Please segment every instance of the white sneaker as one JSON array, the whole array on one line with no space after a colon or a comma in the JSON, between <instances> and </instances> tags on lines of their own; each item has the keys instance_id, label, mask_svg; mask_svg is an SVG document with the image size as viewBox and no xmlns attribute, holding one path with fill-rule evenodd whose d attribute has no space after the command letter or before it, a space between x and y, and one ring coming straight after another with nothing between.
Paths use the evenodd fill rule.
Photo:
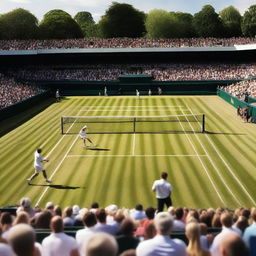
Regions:
<instances>
[{"instance_id":1,"label":"white sneaker","mask_svg":"<svg viewBox=\"0 0 256 256\"><path fill-rule=\"evenodd\" d=\"M26 182L27 180L28 185L31 185L30 181L31 183L31 179L27 179Z\"/></svg>"},{"instance_id":2,"label":"white sneaker","mask_svg":"<svg viewBox=\"0 0 256 256\"><path fill-rule=\"evenodd\" d=\"M48 179L44 180L49 183L52 183L52 181Z\"/></svg>"}]
</instances>

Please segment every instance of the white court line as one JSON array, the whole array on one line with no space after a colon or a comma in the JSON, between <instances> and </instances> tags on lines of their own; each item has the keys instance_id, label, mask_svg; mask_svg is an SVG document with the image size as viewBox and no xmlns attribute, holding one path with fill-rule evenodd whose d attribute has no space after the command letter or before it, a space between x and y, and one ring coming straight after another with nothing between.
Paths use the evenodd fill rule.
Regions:
<instances>
[{"instance_id":1,"label":"white court line","mask_svg":"<svg viewBox=\"0 0 256 256\"><path fill-rule=\"evenodd\" d=\"M130 109L118 109L120 110L111 109L105 110L107 109L95 109L93 110L81 110L81 112L94 112L98 111L103 112L117 112L126 111L124 112L128 111L130 112L132 111L141 112L145 111L144 112L146 111L149 112L149 111L153 112L151 111L155 112L156 110L157 109L146 109L142 110ZM170 110L167 112L175 112L180 111L182 110L177 110L177 109L175 110ZM163 111L166 112L167 110L166 109L162 110ZM185 111L189 111L187 108ZM157 111L161 111L161 110L157 110Z\"/></svg>"},{"instance_id":2,"label":"white court line","mask_svg":"<svg viewBox=\"0 0 256 256\"><path fill-rule=\"evenodd\" d=\"M217 154L220 158L231 174L240 186L242 189L247 195L253 203L255 206L256 202L251 196L245 187L241 182L237 176L235 174L232 169L225 160L220 152L212 141L212 139L208 136L210 135L206 134L206 137L214 149ZM193 111L191 110L190 111L193 115ZM188 109L190 108L187 105Z\"/></svg>"},{"instance_id":3,"label":"white court line","mask_svg":"<svg viewBox=\"0 0 256 256\"><path fill-rule=\"evenodd\" d=\"M208 152L199 138L197 133L195 131L192 125L191 124L190 122L189 124L197 140L207 156L207 157L216 171L223 184L225 185L229 192L233 197L238 204L241 204L241 202L237 199L228 185L225 181L223 177L220 173L219 169L218 169L213 160L208 153ZM198 124L200 127L200 128L202 127Z\"/></svg>"},{"instance_id":4,"label":"white court line","mask_svg":"<svg viewBox=\"0 0 256 256\"><path fill-rule=\"evenodd\" d=\"M74 144L77 140L79 136L78 134L75 139L67 151L62 159L58 165L55 169L53 173L51 174L50 179L52 179L52 178L55 174L67 156ZM49 156L53 151L59 144L67 134L63 135L61 139L57 142L51 151L47 154L46 158L49 157ZM44 195L45 195L49 188L49 186L48 186L41 195L38 200L36 204L38 205L42 199ZM71 129L73 125L68 128ZM80 111L77 113L80 114Z\"/></svg>"},{"instance_id":5,"label":"white court line","mask_svg":"<svg viewBox=\"0 0 256 256\"><path fill-rule=\"evenodd\" d=\"M85 157L207 157L207 155L134 155L136 154L128 155L98 155L94 154L96 155L67 155L67 158L83 157L87 158Z\"/></svg>"},{"instance_id":6,"label":"white court line","mask_svg":"<svg viewBox=\"0 0 256 256\"><path fill-rule=\"evenodd\" d=\"M203 168L206 173L206 174L218 196L222 203L225 204L224 200L223 199L219 193L214 182L213 181L213 180L209 174L209 173L204 163L200 157L198 157L199 160ZM196 154L199 155L198 152L195 147L187 133L186 133L184 128L181 122L179 121L181 126L182 126L183 131L184 129L185 134L193 148ZM190 122L189 124L191 125Z\"/></svg>"},{"instance_id":7,"label":"white court line","mask_svg":"<svg viewBox=\"0 0 256 256\"><path fill-rule=\"evenodd\" d=\"M82 108L98 108L102 109L107 108L116 108L120 109L121 108L126 108L124 109L129 108L181 108L186 107L185 105L181 106L174 106L170 105L170 106L163 105L161 106L82 106Z\"/></svg>"},{"instance_id":8,"label":"white court line","mask_svg":"<svg viewBox=\"0 0 256 256\"><path fill-rule=\"evenodd\" d=\"M132 154L134 157L135 153L136 139L136 134L134 131L133 140L133 145Z\"/></svg>"}]
</instances>

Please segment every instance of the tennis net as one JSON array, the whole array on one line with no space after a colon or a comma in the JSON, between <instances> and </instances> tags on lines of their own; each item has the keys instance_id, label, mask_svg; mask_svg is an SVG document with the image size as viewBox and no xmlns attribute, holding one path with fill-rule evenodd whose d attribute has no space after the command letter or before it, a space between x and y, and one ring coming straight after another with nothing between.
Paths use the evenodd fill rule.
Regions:
<instances>
[{"instance_id":1,"label":"tennis net","mask_svg":"<svg viewBox=\"0 0 256 256\"><path fill-rule=\"evenodd\" d=\"M180 115L158 116L61 116L61 134L76 134L86 125L88 134L121 133L180 133L189 132L194 133L205 132L205 114L197 114L193 115Z\"/></svg>"}]
</instances>

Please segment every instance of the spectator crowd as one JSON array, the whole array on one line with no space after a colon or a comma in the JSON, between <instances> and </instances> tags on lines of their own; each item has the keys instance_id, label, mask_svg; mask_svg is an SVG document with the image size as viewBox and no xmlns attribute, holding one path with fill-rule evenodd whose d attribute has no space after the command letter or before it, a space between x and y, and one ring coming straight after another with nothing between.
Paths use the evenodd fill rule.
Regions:
<instances>
[{"instance_id":1,"label":"spectator crowd","mask_svg":"<svg viewBox=\"0 0 256 256\"><path fill-rule=\"evenodd\" d=\"M214 64L178 63L172 64L93 64L91 65L87 64L80 66L76 65L56 66L32 66L24 68L18 68L6 71L8 75L15 78L35 81L40 80L68 80L91 81L107 81L118 80L121 74L148 74L152 75L155 81L200 80L221 80L240 79L244 79L252 76L256 76L256 63L240 64L212 63Z\"/></svg>"},{"instance_id":2,"label":"spectator crowd","mask_svg":"<svg viewBox=\"0 0 256 256\"><path fill-rule=\"evenodd\" d=\"M60 80L81 81L113 81L118 80L120 75L125 74L137 75L144 74L152 75L154 81L160 81L208 80L219 80L246 79L256 75L256 63L242 64L231 64L221 63L207 64L178 63L174 64L123 64L119 65L115 64L96 64L72 65L40 66L29 66L9 69L5 70L0 73L0 109L11 105L35 95L43 92L45 90L37 86L33 86L23 83L17 82L17 80L31 81L50 80L56 81ZM256 97L255 80L248 80L221 88L242 100L247 92L249 96Z\"/></svg>"},{"instance_id":3,"label":"spectator crowd","mask_svg":"<svg viewBox=\"0 0 256 256\"><path fill-rule=\"evenodd\" d=\"M43 92L44 91L42 88L35 86L30 86L26 84L17 82L12 78L7 77L0 73L0 109L4 108L26 99L35 95Z\"/></svg>"},{"instance_id":4,"label":"spectator crowd","mask_svg":"<svg viewBox=\"0 0 256 256\"><path fill-rule=\"evenodd\" d=\"M0 40L0 50L29 50L52 49L71 49L102 48L155 48L186 47L228 47L237 45L254 44L256 43L256 38L252 37L251 38L243 37L233 37L231 38L179 38L159 39L137 38L94 38L76 39L54 40Z\"/></svg>"},{"instance_id":5,"label":"spectator crowd","mask_svg":"<svg viewBox=\"0 0 256 256\"><path fill-rule=\"evenodd\" d=\"M256 245L250 242L252 237L256 236L256 208L240 208L233 210L223 208L193 209L181 207L169 207L167 211L157 213L154 207L143 208L141 204L136 205L134 209L120 209L115 205L110 205L105 208L101 208L98 203L93 203L90 208L81 208L77 205L63 209L49 201L43 210L37 205L34 209L29 198L22 198L15 217L8 212L1 212L0 217L0 256L19 255L29 256L36 255L50 256L55 255L68 255L77 256L81 255L94 256L134 255L143 256L173 255L178 256L197 256L201 255L210 256L247 256L249 251ZM40 242L35 238L40 229L48 232ZM183 234L183 239L171 238L174 233ZM65 233L71 229L76 232L71 236Z\"/></svg>"},{"instance_id":6,"label":"spectator crowd","mask_svg":"<svg viewBox=\"0 0 256 256\"><path fill-rule=\"evenodd\" d=\"M227 86L222 86L219 88L225 91L243 101L247 102L248 95L249 96L255 98L256 98L256 79L254 80L247 80L243 81Z\"/></svg>"}]
</instances>

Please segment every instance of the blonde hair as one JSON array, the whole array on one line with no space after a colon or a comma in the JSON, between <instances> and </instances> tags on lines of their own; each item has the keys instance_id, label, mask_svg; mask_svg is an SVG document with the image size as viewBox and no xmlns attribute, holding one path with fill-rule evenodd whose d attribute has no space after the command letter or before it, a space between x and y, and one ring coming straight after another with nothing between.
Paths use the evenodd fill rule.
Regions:
<instances>
[{"instance_id":1,"label":"blonde hair","mask_svg":"<svg viewBox=\"0 0 256 256\"><path fill-rule=\"evenodd\" d=\"M203 251L200 244L200 227L198 223L194 222L191 222L186 225L186 236L188 237L189 243L187 248L187 252L189 256L199 256L203 255Z\"/></svg>"},{"instance_id":2,"label":"blonde hair","mask_svg":"<svg viewBox=\"0 0 256 256\"><path fill-rule=\"evenodd\" d=\"M21 224L22 223L26 224L30 224L30 219L28 213L24 211L19 211L21 212L18 212L14 222L13 225Z\"/></svg>"}]
</instances>

